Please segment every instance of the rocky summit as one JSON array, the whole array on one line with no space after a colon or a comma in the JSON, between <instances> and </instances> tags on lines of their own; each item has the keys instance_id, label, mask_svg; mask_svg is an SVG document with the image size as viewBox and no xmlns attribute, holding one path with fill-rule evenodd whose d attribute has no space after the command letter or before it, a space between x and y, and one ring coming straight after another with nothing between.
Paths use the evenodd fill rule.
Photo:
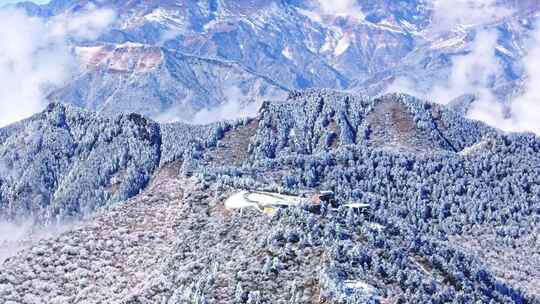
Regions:
<instances>
[{"instance_id":1,"label":"rocky summit","mask_svg":"<svg viewBox=\"0 0 540 304\"><path fill-rule=\"evenodd\" d=\"M160 124L139 115L104 116L57 103L25 121L0 129L0 156L3 172L0 182L0 215L14 223L31 218L42 230L53 222L69 221L72 227L51 237L24 243L21 250L6 259L0 266L0 298L3 303L540 303L540 271L539 264L540 138L530 133L506 133L465 117L450 108L398 93L371 97L318 89L292 92L280 101L263 103L256 117L197 126L180 123Z\"/></svg>"}]
</instances>

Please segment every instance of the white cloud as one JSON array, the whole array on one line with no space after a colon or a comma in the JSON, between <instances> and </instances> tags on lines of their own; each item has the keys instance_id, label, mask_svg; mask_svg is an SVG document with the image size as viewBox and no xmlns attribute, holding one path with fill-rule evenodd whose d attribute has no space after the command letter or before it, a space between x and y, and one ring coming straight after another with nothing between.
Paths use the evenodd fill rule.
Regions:
<instances>
[{"instance_id":1,"label":"white cloud","mask_svg":"<svg viewBox=\"0 0 540 304\"><path fill-rule=\"evenodd\" d=\"M19 11L5 9L0 11L0 60L0 80L2 84L0 88L0 103L2 110L0 114L0 126L19 120L40 110L43 106L43 91L47 85L59 85L66 79L66 68L72 64L67 47L62 39L50 34L46 25L41 19L31 18Z\"/></svg>"},{"instance_id":2,"label":"white cloud","mask_svg":"<svg viewBox=\"0 0 540 304\"><path fill-rule=\"evenodd\" d=\"M0 264L7 258L14 255L18 251L22 248L20 241L22 241L27 234L31 227L28 223L17 225L6 222L0 222Z\"/></svg>"},{"instance_id":3,"label":"white cloud","mask_svg":"<svg viewBox=\"0 0 540 304\"><path fill-rule=\"evenodd\" d=\"M505 131L518 132L530 131L540 135L540 88L538 84L540 80L540 21L529 42L527 55L522 58L522 64L525 70L526 78L524 82L523 93L513 99L506 106L497 99L493 91L491 83L496 75L501 73L502 66L495 54L495 48L497 44L497 36L495 32L482 31L478 34L473 44L470 52L466 55L455 58L452 62L451 72L447 81L434 84L433 88L427 92L423 92L417 89L417 85L412 80L405 78L397 79L386 91L399 91L444 104L461 95L472 93L478 96L468 113L469 118L480 120Z\"/></svg>"},{"instance_id":4,"label":"white cloud","mask_svg":"<svg viewBox=\"0 0 540 304\"><path fill-rule=\"evenodd\" d=\"M399 78L394 81L386 91L389 92L402 92L445 104L462 95L471 93L476 94L479 100L484 103L490 103L496 100L491 88L494 79L501 69L500 63L495 54L495 48L497 44L497 33L490 31L480 31L476 36L467 54L454 57L451 62L451 68L447 79L434 83L431 88L426 91L419 90L417 85L413 80L406 78Z\"/></svg>"},{"instance_id":5,"label":"white cloud","mask_svg":"<svg viewBox=\"0 0 540 304\"><path fill-rule=\"evenodd\" d=\"M511 100L507 110L509 115L505 115L505 112L501 103L494 99L487 99L474 103L469 115L470 118L478 119L506 131L519 132L529 131L540 135L540 88L537 83L540 83L540 21L529 42L527 55L522 58L522 64L525 70L526 78L524 82L523 93Z\"/></svg>"},{"instance_id":6,"label":"white cloud","mask_svg":"<svg viewBox=\"0 0 540 304\"><path fill-rule=\"evenodd\" d=\"M282 100L287 97L287 93L276 88L268 87L262 87L258 84L251 85L248 91L242 89L234 84L223 84L219 105L201 109L193 114L185 112L186 104L192 103L194 99L193 94L188 94L183 101L176 106L154 116L153 119L162 123L169 123L181 121L186 123L199 125L204 124L227 120L234 120L249 117L256 117L261 106L264 100Z\"/></svg>"},{"instance_id":7,"label":"white cloud","mask_svg":"<svg viewBox=\"0 0 540 304\"><path fill-rule=\"evenodd\" d=\"M318 0L320 9L324 14L335 15L355 16L359 17L364 15L363 14L358 4L357 0Z\"/></svg>"},{"instance_id":8,"label":"white cloud","mask_svg":"<svg viewBox=\"0 0 540 304\"><path fill-rule=\"evenodd\" d=\"M495 50L497 46L497 33L493 31L479 30L469 52L465 56L454 57L448 79L434 84L431 89L424 91L418 89L418 85L412 80L405 78L396 79L386 91L400 91L441 103L445 103L464 94L476 94L477 98L468 113L469 118L480 120L505 131L529 131L540 134L540 75L540 20L529 43L527 55L522 58L522 62L526 75L522 94L514 98L508 105L504 105L496 98L492 88L492 83L497 74L501 74L502 70L501 64L495 55ZM499 20L512 14L512 10L503 6L498 6L495 0L439 0L434 2L434 9L431 30L438 31L452 31L459 25L466 26L478 26Z\"/></svg>"},{"instance_id":9,"label":"white cloud","mask_svg":"<svg viewBox=\"0 0 540 304\"><path fill-rule=\"evenodd\" d=\"M514 12L509 8L498 5L496 0L433 0L433 12L431 29L438 30L452 30L458 25L468 26L484 24L499 20L512 14Z\"/></svg>"},{"instance_id":10,"label":"white cloud","mask_svg":"<svg viewBox=\"0 0 540 304\"><path fill-rule=\"evenodd\" d=\"M98 9L91 7L81 13L75 15L69 14L63 14L53 18L50 23L50 30L54 36L55 35L62 37L73 37L77 39L96 39L115 19L115 14L113 10L109 9Z\"/></svg>"},{"instance_id":11,"label":"white cloud","mask_svg":"<svg viewBox=\"0 0 540 304\"><path fill-rule=\"evenodd\" d=\"M0 265L8 258L13 256L22 250L27 248L41 239L52 238L74 227L77 223L53 224L45 227L43 226L36 227L32 221L23 221L16 224L10 222L0 221Z\"/></svg>"},{"instance_id":12,"label":"white cloud","mask_svg":"<svg viewBox=\"0 0 540 304\"><path fill-rule=\"evenodd\" d=\"M312 20L316 22L323 22L325 16L339 16L355 18L359 20L364 20L365 16L360 7L357 0L313 0L312 4L314 6L312 10L304 10L300 9L299 11L303 14L308 17Z\"/></svg>"},{"instance_id":13,"label":"white cloud","mask_svg":"<svg viewBox=\"0 0 540 304\"><path fill-rule=\"evenodd\" d=\"M45 95L50 88L62 85L70 76L76 66L76 61L67 43L67 39L89 39L97 37L112 21L115 15L108 11L91 9L74 16L59 16L47 21L34 17L29 17L21 11L7 8L0 10L0 74L0 80L2 84L0 88L0 127L29 116L43 109L45 105Z\"/></svg>"},{"instance_id":14,"label":"white cloud","mask_svg":"<svg viewBox=\"0 0 540 304\"><path fill-rule=\"evenodd\" d=\"M524 93L512 100L509 105L503 105L496 97L493 90L493 82L496 76L502 74L502 66L495 54L497 43L497 32L482 29L482 25L499 20L512 14L512 10L503 6L498 6L495 0L439 0L434 2L434 9L431 30L438 31L452 31L458 26L477 26L478 30L475 38L466 55L454 57L451 64L451 69L447 79L434 83L428 90L420 90L418 84L407 78L399 78L394 81L387 91L400 91L444 104L464 94L474 94L478 97L467 114L469 118L481 120L491 125L506 131L530 131L540 134L540 89L537 85L540 81L540 26L537 27L530 44L528 54L521 60L527 75L524 89Z\"/></svg>"},{"instance_id":15,"label":"white cloud","mask_svg":"<svg viewBox=\"0 0 540 304\"><path fill-rule=\"evenodd\" d=\"M531 131L540 135L540 86L538 85L540 82L540 21L539 21L529 43L528 52L526 56L521 60L525 70L527 78L525 79L524 93L512 100L510 106L511 118L505 121L504 127L509 130L514 131Z\"/></svg>"},{"instance_id":16,"label":"white cloud","mask_svg":"<svg viewBox=\"0 0 540 304\"><path fill-rule=\"evenodd\" d=\"M260 99L246 104L245 102L246 96L239 87L231 86L224 91L224 103L218 107L209 109L204 109L196 113L191 123L200 124L205 124L225 120L230 120L256 116L262 103Z\"/></svg>"},{"instance_id":17,"label":"white cloud","mask_svg":"<svg viewBox=\"0 0 540 304\"><path fill-rule=\"evenodd\" d=\"M385 90L384 94L397 92L402 93L408 94L414 96L418 98L427 99L435 101L425 92L419 89L416 83L412 79L405 77L400 77L393 80Z\"/></svg>"},{"instance_id":18,"label":"white cloud","mask_svg":"<svg viewBox=\"0 0 540 304\"><path fill-rule=\"evenodd\" d=\"M495 100L491 88L491 83L501 70L500 63L496 56L495 51L497 43L497 33L489 31L480 31L476 36L470 51L467 55L455 57L452 61L452 69L447 83L435 85L430 95L434 99L445 103L463 94L470 93L474 93L478 95L479 99L484 99Z\"/></svg>"}]
</instances>

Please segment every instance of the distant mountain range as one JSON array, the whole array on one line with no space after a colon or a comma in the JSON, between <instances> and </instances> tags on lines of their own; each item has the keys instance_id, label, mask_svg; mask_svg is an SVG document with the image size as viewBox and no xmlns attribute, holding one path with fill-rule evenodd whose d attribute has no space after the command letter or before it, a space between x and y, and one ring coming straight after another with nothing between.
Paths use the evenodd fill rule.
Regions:
<instances>
[{"instance_id":1,"label":"distant mountain range","mask_svg":"<svg viewBox=\"0 0 540 304\"><path fill-rule=\"evenodd\" d=\"M498 34L496 56L504 68L488 84L502 102L517 92L524 73L519 60L523 56L526 42L534 25L534 19L540 8L539 1L498 1L497 4L508 8L512 14L468 24L455 24L443 30L435 27L433 2L424 0L390 1L359 1L356 10L344 13L323 10L316 1L302 0L249 0L165 1L111 1L53 0L49 4L40 6L30 3L16 4L32 15L47 18L64 14L77 14L91 7L112 9L117 14L116 22L96 40L72 41L73 51L79 60L80 69L76 76L64 86L51 91L48 100L69 103L112 115L123 112L138 112L162 120L190 120L200 109L213 109L229 102L241 104L268 99L280 99L293 90L313 88L327 88L350 91L374 96L392 88L394 81L404 78L412 81L419 92L427 92L436 84L449 78L453 59L469 53L479 30L495 30ZM455 92L461 94L473 94L477 92Z\"/></svg>"}]
</instances>

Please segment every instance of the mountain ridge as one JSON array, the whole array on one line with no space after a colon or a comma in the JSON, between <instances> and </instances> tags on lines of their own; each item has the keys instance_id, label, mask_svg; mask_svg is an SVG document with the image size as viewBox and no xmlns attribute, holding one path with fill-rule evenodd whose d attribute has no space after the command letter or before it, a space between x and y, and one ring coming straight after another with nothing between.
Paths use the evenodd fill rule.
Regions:
<instances>
[{"instance_id":1,"label":"mountain ridge","mask_svg":"<svg viewBox=\"0 0 540 304\"><path fill-rule=\"evenodd\" d=\"M220 62L233 62L248 73L231 80L233 86L243 88L236 98L240 104L267 98L265 91L251 92L246 88L246 79L259 78L272 91L285 91L313 88L329 88L367 94L373 96L386 92L398 80L404 78L414 82L419 94L428 94L433 87L445 82L451 73L452 62L470 53L478 32L488 31L497 32L499 37L495 55L502 68L495 76L495 83L487 85L503 103L515 93L513 89L524 76L520 61L533 28L534 15L540 8L535 1L505 1L500 5L514 11L511 15L472 25L457 24L452 28L437 33L433 18L435 8L427 1L405 1L398 5L390 1L358 3L359 10L348 13L325 12L312 1L210 1L198 3L184 2L112 2L104 3L88 1L55 1L39 8L51 11L42 18L65 14L82 14L91 7L111 9L117 16L115 22L97 39L74 43L73 47L96 47L137 43L158 48L162 53L169 49L187 55L216 60ZM121 80L92 82L83 70L77 78L51 95L54 101L83 104L89 96L84 91L95 91L104 96L103 101L92 97L91 109L99 108L106 98L109 104L119 103L109 115L121 112L141 112L156 118L156 109L180 108L189 113L215 108L228 102L222 90L194 93L200 102L188 97L194 92L188 88L176 89L177 83L161 79L152 72L131 77L130 85L148 87L139 96L153 106L149 108L128 104L110 87ZM212 67L198 70L190 63L185 67L194 71L194 78L204 78L206 73L212 73ZM220 77L208 82L208 86L222 87ZM116 65L127 65L126 61L120 58L110 61ZM165 63L172 77L181 73ZM457 94L476 94L475 87ZM132 52L134 57L143 56L140 50ZM364 19L354 19L363 12ZM99 77L106 79L110 73L105 73Z\"/></svg>"},{"instance_id":2,"label":"mountain ridge","mask_svg":"<svg viewBox=\"0 0 540 304\"><path fill-rule=\"evenodd\" d=\"M99 190L101 199L90 199L88 212L81 212L80 215L89 214L104 202L118 202L133 196L143 189L156 170L170 162L182 160L184 166L195 166L191 170L200 170L209 149L221 149L219 142L230 132L237 132L249 127L252 122L256 122L256 126L243 141L250 144L244 147L248 151L235 151L230 153L247 154L247 158L262 159L292 154L308 155L331 151L349 145L367 145L375 149L386 148L404 153L458 152L498 132L479 122L470 121L439 105L425 102L404 94L391 94L376 98L359 97L330 90L310 90L303 92L291 92L286 102L265 102L256 118L198 126L177 123L160 125L138 114L123 114L111 118L58 103L51 103L45 111L19 123L0 129L1 157L4 169L20 177L28 176L28 182L40 176L41 172L56 172L55 176L66 176L64 180L54 177L49 182L45 178L43 202L35 205L45 208L37 213L46 223L70 208L60 212L49 209L60 203L62 194L68 200L80 200L77 195L87 195L79 184L89 182L90 192ZM31 203L31 192L24 198L14 190L23 188L24 180L9 179L2 182L4 206L16 206L15 201ZM92 173L72 175L74 168L88 172L101 172L96 177L105 175L105 180L84 180L84 176L96 176ZM111 159L96 167L93 158L106 155ZM64 160L51 167L51 161L58 157L53 155L61 155ZM115 143L125 142L134 147L125 150ZM38 170L32 173L20 163L24 162ZM41 165L33 164L43 154L44 159L37 161L48 168L38 169ZM28 139L37 137L33 144L28 145ZM75 207L75 217L79 211L85 206ZM41 142L47 137L51 146ZM17 214L16 208L7 213ZM108 191L119 186L121 190ZM22 148L21 141L29 146ZM129 176L122 176L125 169ZM65 182L67 189L61 191ZM18 169L14 169L13 164L17 164ZM95 151L110 151L105 153Z\"/></svg>"},{"instance_id":3,"label":"mountain ridge","mask_svg":"<svg viewBox=\"0 0 540 304\"><path fill-rule=\"evenodd\" d=\"M121 303L156 303L166 301L173 303L309 303L420 302L467 303L478 301L500 303L538 303L538 294L534 287L540 279L538 267L519 262L535 250L538 213L540 142L539 137L525 133L504 133L477 121L469 120L443 106L426 102L404 94L390 94L376 99L328 90L309 90L304 92L292 92L286 101L264 103L257 118L199 126L175 123L157 125L161 141L159 165L154 165L147 187L142 186L123 202L109 201L64 233L28 246L0 265L0 299L29 303L33 301L97 303L104 300ZM254 209L234 210L225 208L224 201L232 195L246 189L285 193L302 197L306 203L277 210L271 218ZM137 137L154 123L136 114L109 118L89 113L89 117L114 124L125 121L126 135ZM323 203L316 209L308 199L323 190L333 190L338 207ZM34 118L57 126L55 115L45 112L27 120L26 125L35 125ZM348 202L370 205L369 216L359 215L346 207ZM48 110L54 113L64 109L70 122L70 111L85 112L74 107L55 104ZM11 126L0 134L22 131ZM114 153L107 153L108 158L115 159Z\"/></svg>"},{"instance_id":4,"label":"mountain ridge","mask_svg":"<svg viewBox=\"0 0 540 304\"><path fill-rule=\"evenodd\" d=\"M136 303L205 303L352 303L398 301L405 303L432 302L453 302L538 303L539 268L518 262L533 258L538 219L540 139L530 133L505 133L464 117L444 106L423 101L405 94L391 94L374 98L322 89L291 93L285 101L264 103L255 118L197 126L180 123L158 124L135 113L111 118L57 103L24 122L0 129L0 160L15 154L47 166L65 164L45 171L31 163L20 171L16 165L13 175L46 176L41 173L68 172L61 168L82 168L83 177L62 180L64 197L55 194L56 201L39 201L51 212L33 212L47 223L49 218L59 221L82 217L81 221L59 235L23 246L19 253L0 264L0 299L29 303L33 301L97 303L101 300ZM277 192L300 196L305 203L279 209L270 217L254 209L237 210L225 208L224 200L241 190ZM35 158L36 144L19 144L29 131L50 125L51 133L65 134L64 121L73 135L82 138L99 133L98 140L72 153L74 163L58 162L54 147L70 142L53 135ZM1 200L13 193L25 179L6 179L4 174L0 178ZM324 190L334 191L337 207L324 202L316 209L309 199ZM22 210L29 201L12 199L0 209L10 215ZM369 215L359 215L346 206L351 202L370 205ZM130 160L115 167L108 164L126 154ZM116 183L117 196L103 195ZM19 192L15 198L35 197L29 193ZM96 188L79 192L81 183ZM93 162L95 152L106 157ZM68 203L74 199L79 201L79 209Z\"/></svg>"}]
</instances>

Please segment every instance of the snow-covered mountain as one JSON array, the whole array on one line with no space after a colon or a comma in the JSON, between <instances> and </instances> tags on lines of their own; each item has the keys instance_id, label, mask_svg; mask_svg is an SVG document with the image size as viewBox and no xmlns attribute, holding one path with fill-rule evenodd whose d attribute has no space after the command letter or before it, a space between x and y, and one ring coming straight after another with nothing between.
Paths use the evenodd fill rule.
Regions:
<instances>
[{"instance_id":1,"label":"snow-covered mountain","mask_svg":"<svg viewBox=\"0 0 540 304\"><path fill-rule=\"evenodd\" d=\"M94 7L112 9L117 16L113 25L97 39L73 41L74 51L80 61L81 72L64 87L50 94L49 100L72 103L110 114L134 111L158 117L163 113L183 119L204 108L214 108L231 100L240 104L263 99L276 99L291 90L319 87L346 90L375 95L390 89L400 90L399 80L407 79L420 95L452 77L452 61L473 52L478 32L495 31L497 36L495 56L503 68L495 73L486 84L502 101L515 92L515 85L524 74L520 61L526 50L525 46L540 8L538 1L500 1L496 3L506 10L498 16L444 19L433 1L420 0L398 1L361 1L346 9L332 11L314 0L247 1L225 0L190 1L105 1L55 0L46 6L19 4L31 14L46 17L77 14ZM454 90L456 94L476 94L474 86ZM235 95L228 91L232 86ZM448 96L448 101L456 96Z\"/></svg>"},{"instance_id":2,"label":"snow-covered mountain","mask_svg":"<svg viewBox=\"0 0 540 304\"><path fill-rule=\"evenodd\" d=\"M0 212L9 218L25 211L40 218L68 219L73 215L88 216L59 235L21 245L23 249L0 264L0 301L7 303L331 303L538 303L540 272L538 261L540 139L530 134L506 134L477 121L469 120L443 106L398 93L371 99L322 89L292 93L286 101L264 103L256 118L196 127L181 123L157 124L139 115L122 115L111 118L57 104L24 122L0 129L0 160L11 168L9 176L0 176ZM224 203L232 194L245 190L287 193L301 197L306 202L297 206L281 207L271 216L247 207L243 210L228 210ZM333 190L336 204L309 202L320 190ZM371 206L366 215L346 207L352 203Z\"/></svg>"},{"instance_id":3,"label":"snow-covered mountain","mask_svg":"<svg viewBox=\"0 0 540 304\"><path fill-rule=\"evenodd\" d=\"M98 116L75 107L52 103L45 111L30 118L0 130L0 193L0 220L26 220L47 224L56 223L90 214L99 207L109 203L122 201L138 193L148 182L155 169L159 166L161 137L158 125L137 114L123 115L112 119Z\"/></svg>"},{"instance_id":4,"label":"snow-covered mountain","mask_svg":"<svg viewBox=\"0 0 540 304\"><path fill-rule=\"evenodd\" d=\"M540 7L537 0L460 1L394 0L342 1L288 0L54 0L46 5L18 3L28 14L51 22L32 25L56 34L27 49L41 51L52 41L55 50L67 51L71 78L56 77L53 85L38 81L50 103L42 112L0 129L0 303L247 303L251 304L274 303L540 303L540 138L532 133L508 133L464 115L488 94L504 104L527 89L534 75L526 75L526 60ZM446 105L387 90L401 90L444 99ZM271 205L253 204L247 193L273 197ZM242 196L248 204L239 210L228 207L227 202ZM76 25L109 24L105 29L90 33ZM38 70L43 79L52 64ZM174 120L217 123L194 125ZM57 59L47 53L38 59ZM251 118L231 119L249 113ZM472 10L480 4L483 14ZM330 190L334 199L324 201ZM103 17L107 22L92 22Z\"/></svg>"}]
</instances>

